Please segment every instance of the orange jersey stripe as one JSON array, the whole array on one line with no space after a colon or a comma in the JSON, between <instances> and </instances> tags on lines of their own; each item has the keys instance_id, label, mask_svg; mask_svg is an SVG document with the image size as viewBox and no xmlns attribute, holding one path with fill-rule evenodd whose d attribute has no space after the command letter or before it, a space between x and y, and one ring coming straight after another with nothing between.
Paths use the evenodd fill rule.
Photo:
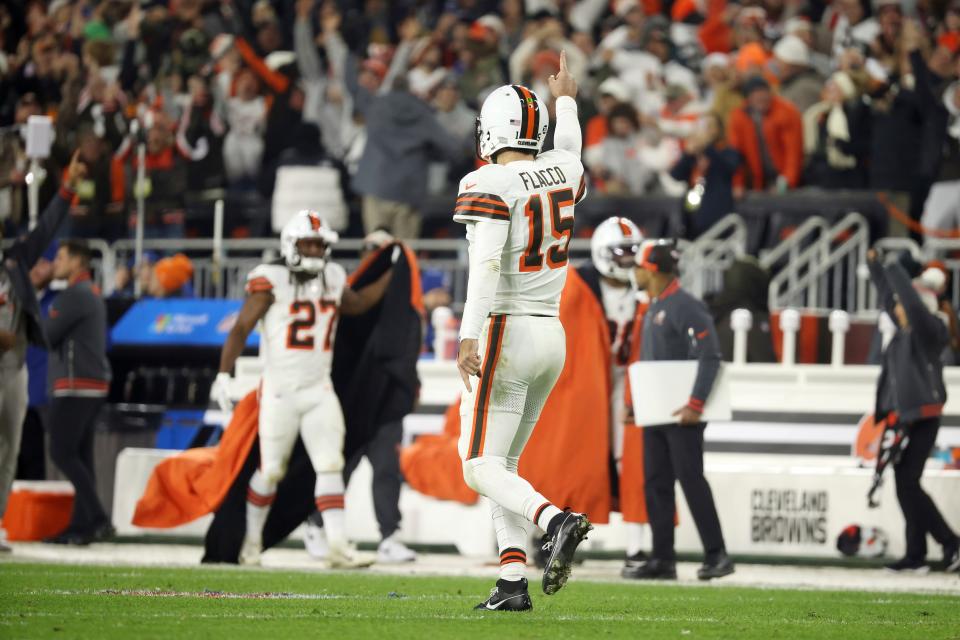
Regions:
<instances>
[{"instance_id":1,"label":"orange jersey stripe","mask_svg":"<svg viewBox=\"0 0 960 640\"><path fill-rule=\"evenodd\" d=\"M479 207L469 207L462 205L457 205L456 209L453 210L454 213L461 213L464 215L479 215L510 220L510 214L507 212Z\"/></svg>"},{"instance_id":2,"label":"orange jersey stripe","mask_svg":"<svg viewBox=\"0 0 960 640\"><path fill-rule=\"evenodd\" d=\"M457 205L472 205L477 204L481 205L485 204L489 205L493 205L493 208L504 211L508 211L508 209L504 202L485 198L462 197L457 199Z\"/></svg>"}]
</instances>

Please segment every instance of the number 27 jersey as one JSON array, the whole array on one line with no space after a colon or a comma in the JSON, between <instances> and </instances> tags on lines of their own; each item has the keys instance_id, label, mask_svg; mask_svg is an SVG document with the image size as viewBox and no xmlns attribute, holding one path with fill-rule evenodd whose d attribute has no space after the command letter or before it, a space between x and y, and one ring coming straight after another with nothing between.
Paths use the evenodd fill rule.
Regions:
<instances>
[{"instance_id":1,"label":"number 27 jersey","mask_svg":"<svg viewBox=\"0 0 960 640\"><path fill-rule=\"evenodd\" d=\"M348 279L344 270L339 264L327 262L321 275L301 283L286 266L281 264L261 264L248 274L246 287L247 293L270 292L274 300L261 322L260 358L263 363L263 374L282 384L295 388L305 387L330 378L332 363L332 354L340 303Z\"/></svg>"},{"instance_id":2,"label":"number 27 jersey","mask_svg":"<svg viewBox=\"0 0 960 640\"><path fill-rule=\"evenodd\" d=\"M454 221L465 223L479 221L510 225L510 229L501 259L500 279L491 312L499 314L559 316L559 301L565 283L569 249L574 227L574 205L582 199L586 192L583 166L578 156L568 151L556 149L540 154L533 161L517 161L504 165L488 164L466 175L460 183Z\"/></svg>"}]
</instances>

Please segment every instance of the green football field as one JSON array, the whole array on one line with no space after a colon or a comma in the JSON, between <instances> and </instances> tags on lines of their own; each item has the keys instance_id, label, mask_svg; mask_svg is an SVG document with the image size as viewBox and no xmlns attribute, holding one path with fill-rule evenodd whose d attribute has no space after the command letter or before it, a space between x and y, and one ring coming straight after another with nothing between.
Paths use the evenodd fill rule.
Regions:
<instances>
[{"instance_id":1,"label":"green football field","mask_svg":"<svg viewBox=\"0 0 960 640\"><path fill-rule=\"evenodd\" d=\"M814 591L582 582L572 581L561 593L548 598L540 593L538 584L531 584L535 610L528 613L501 614L472 611L472 606L486 597L491 581L474 578L412 577L357 573L293 572L231 568L142 568L9 562L0 564L0 638L339 638L512 638L779 638L830 638L882 640L887 638L960 639L960 596Z\"/></svg>"}]
</instances>

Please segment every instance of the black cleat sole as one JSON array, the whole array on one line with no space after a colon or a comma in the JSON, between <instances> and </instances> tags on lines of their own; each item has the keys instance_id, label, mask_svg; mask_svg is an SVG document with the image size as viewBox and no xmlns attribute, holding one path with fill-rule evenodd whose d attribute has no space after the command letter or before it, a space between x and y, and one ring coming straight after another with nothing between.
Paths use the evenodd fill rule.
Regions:
<instances>
[{"instance_id":1,"label":"black cleat sole","mask_svg":"<svg viewBox=\"0 0 960 640\"><path fill-rule=\"evenodd\" d=\"M557 547L552 552L544 570L542 582L543 592L547 595L552 595L558 592L567 582L571 573L575 551L581 542L586 539L588 534L593 528L586 516L580 515L577 519L575 527L564 536ZM563 524L559 534L563 533Z\"/></svg>"}]
</instances>

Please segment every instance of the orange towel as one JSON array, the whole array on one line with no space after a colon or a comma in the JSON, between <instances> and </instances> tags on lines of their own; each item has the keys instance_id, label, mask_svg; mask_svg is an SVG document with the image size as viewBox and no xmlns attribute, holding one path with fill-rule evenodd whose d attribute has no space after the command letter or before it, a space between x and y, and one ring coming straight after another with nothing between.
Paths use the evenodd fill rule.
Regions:
<instances>
[{"instance_id":1,"label":"orange towel","mask_svg":"<svg viewBox=\"0 0 960 640\"><path fill-rule=\"evenodd\" d=\"M245 462L257 435L258 404L256 392L251 392L236 405L230 424L218 446L212 447L189 449L160 463L154 470L143 495L137 504L132 522L135 526L154 528L168 528L180 526L216 510L220 505Z\"/></svg>"}]
</instances>

